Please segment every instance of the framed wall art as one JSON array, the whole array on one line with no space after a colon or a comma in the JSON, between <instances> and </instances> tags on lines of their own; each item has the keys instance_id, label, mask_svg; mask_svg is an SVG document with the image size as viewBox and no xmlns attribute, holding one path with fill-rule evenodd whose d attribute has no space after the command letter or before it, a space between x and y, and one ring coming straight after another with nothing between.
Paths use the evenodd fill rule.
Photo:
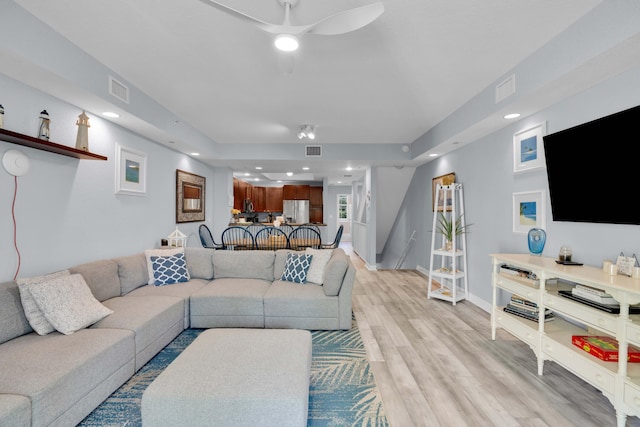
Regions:
<instances>
[{"instance_id":1,"label":"framed wall art","mask_svg":"<svg viewBox=\"0 0 640 427\"><path fill-rule=\"evenodd\" d=\"M545 229L546 224L545 219L545 202L544 191L536 191L513 193L513 232L518 233L527 233L532 228L538 228Z\"/></svg>"},{"instance_id":2,"label":"framed wall art","mask_svg":"<svg viewBox=\"0 0 640 427\"><path fill-rule=\"evenodd\" d=\"M146 196L146 154L123 146L116 143L115 170L116 176L115 193L127 195L142 196Z\"/></svg>"},{"instance_id":3,"label":"framed wall art","mask_svg":"<svg viewBox=\"0 0 640 427\"><path fill-rule=\"evenodd\" d=\"M524 172L544 168L545 164L543 137L546 133L546 122L542 122L534 126L514 134L513 139L514 167L514 173Z\"/></svg>"},{"instance_id":4,"label":"framed wall art","mask_svg":"<svg viewBox=\"0 0 640 427\"><path fill-rule=\"evenodd\" d=\"M432 209L435 213L435 211L442 212L444 208L444 193L441 193L438 201L436 201L436 187L438 184L445 185L449 185L455 183L455 174L456 173L452 172L447 174L436 177L432 179ZM450 199L447 203L447 211L451 211L452 209L451 203Z\"/></svg>"},{"instance_id":5,"label":"framed wall art","mask_svg":"<svg viewBox=\"0 0 640 427\"><path fill-rule=\"evenodd\" d=\"M205 220L205 204L206 178L204 177L180 170L176 170L176 223L203 221Z\"/></svg>"}]
</instances>

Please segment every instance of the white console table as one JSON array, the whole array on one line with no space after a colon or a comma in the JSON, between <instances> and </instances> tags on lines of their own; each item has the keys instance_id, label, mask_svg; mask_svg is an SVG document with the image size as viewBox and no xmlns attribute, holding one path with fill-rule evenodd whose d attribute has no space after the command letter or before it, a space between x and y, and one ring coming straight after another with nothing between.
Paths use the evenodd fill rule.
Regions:
<instances>
[{"instance_id":1,"label":"white console table","mask_svg":"<svg viewBox=\"0 0 640 427\"><path fill-rule=\"evenodd\" d=\"M589 266L566 266L557 264L554 259L526 254L492 254L492 286L493 290L491 320L492 339L495 340L497 328L502 328L530 346L537 358L539 375L543 375L543 364L546 359L554 361L601 391L609 400L616 410L618 427L625 427L627 415L640 416L640 363L627 363L627 349L630 344L640 347L640 315L629 315L629 305L640 304L640 280L620 275L611 276L600 268ZM561 296L557 291L570 289L574 286L562 281L550 280L556 278L601 289L612 295L620 304L620 314L612 314ZM619 362L605 362L573 345L571 335L608 335L617 339L619 346ZM539 321L535 322L504 312L501 302L512 294L516 294L536 303L540 309ZM539 278L538 283L528 279L500 273L500 267L503 263L533 272ZM549 309L558 315L553 321L543 322L544 310ZM584 328L578 327L576 323L583 324Z\"/></svg>"}]
</instances>

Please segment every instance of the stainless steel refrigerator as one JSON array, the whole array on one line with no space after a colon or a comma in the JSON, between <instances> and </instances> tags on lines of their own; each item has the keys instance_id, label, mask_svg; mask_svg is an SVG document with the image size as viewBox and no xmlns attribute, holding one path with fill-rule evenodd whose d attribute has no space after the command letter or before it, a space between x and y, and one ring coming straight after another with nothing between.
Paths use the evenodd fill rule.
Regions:
<instances>
[{"instance_id":1,"label":"stainless steel refrigerator","mask_svg":"<svg viewBox=\"0 0 640 427\"><path fill-rule=\"evenodd\" d=\"M309 200L283 200L283 215L287 222L301 224L309 222Z\"/></svg>"}]
</instances>

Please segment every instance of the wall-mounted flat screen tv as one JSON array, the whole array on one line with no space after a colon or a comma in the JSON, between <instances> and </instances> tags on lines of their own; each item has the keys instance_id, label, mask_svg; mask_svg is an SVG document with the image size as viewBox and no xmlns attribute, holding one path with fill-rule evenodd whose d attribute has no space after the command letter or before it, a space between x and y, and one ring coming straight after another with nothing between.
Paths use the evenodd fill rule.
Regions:
<instances>
[{"instance_id":1,"label":"wall-mounted flat screen tv","mask_svg":"<svg viewBox=\"0 0 640 427\"><path fill-rule=\"evenodd\" d=\"M625 224L640 224L640 211L634 205L633 200L640 191L640 106L639 106L542 137L543 139L553 221Z\"/></svg>"}]
</instances>

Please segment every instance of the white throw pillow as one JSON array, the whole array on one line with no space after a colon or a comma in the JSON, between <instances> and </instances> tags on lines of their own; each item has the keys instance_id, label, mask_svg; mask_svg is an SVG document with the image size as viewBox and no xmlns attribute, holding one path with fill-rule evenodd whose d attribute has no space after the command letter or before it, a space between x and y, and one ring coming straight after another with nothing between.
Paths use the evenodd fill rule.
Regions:
<instances>
[{"instance_id":1,"label":"white throw pillow","mask_svg":"<svg viewBox=\"0 0 640 427\"><path fill-rule=\"evenodd\" d=\"M154 274L153 262L150 257L169 257L180 253L184 253L184 247L180 247L173 249L152 249L144 251L147 263L148 276L148 284L152 285L156 285L156 280Z\"/></svg>"},{"instance_id":2,"label":"white throw pillow","mask_svg":"<svg viewBox=\"0 0 640 427\"><path fill-rule=\"evenodd\" d=\"M70 275L69 269L56 272L45 275L26 278L19 278L15 281L18 285L21 301L25 315L30 325L37 334L41 335L45 335L56 330L47 320L33 298L29 289L51 279Z\"/></svg>"},{"instance_id":3,"label":"white throw pillow","mask_svg":"<svg viewBox=\"0 0 640 427\"><path fill-rule=\"evenodd\" d=\"M68 276L63 276L49 280L31 288L30 291L36 303L50 324L61 333L68 335L78 330L84 329L114 312L100 303L93 295L81 274L73 274Z\"/></svg>"},{"instance_id":4,"label":"white throw pillow","mask_svg":"<svg viewBox=\"0 0 640 427\"><path fill-rule=\"evenodd\" d=\"M332 255L334 249L319 249L307 248L306 253L313 255L310 267L307 273L307 281L317 284L323 284L324 278L324 270Z\"/></svg>"}]
</instances>

